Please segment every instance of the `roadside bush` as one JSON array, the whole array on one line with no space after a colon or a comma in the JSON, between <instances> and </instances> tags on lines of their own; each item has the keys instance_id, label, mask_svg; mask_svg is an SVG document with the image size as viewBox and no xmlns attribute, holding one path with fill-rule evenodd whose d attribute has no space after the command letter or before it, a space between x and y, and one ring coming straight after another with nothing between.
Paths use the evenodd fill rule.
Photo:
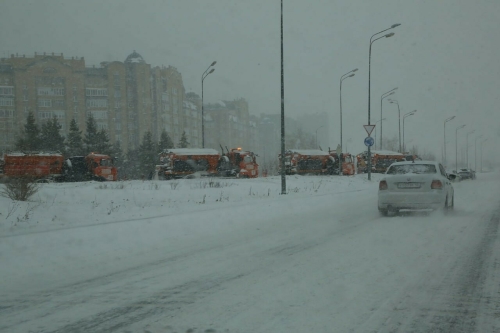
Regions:
<instances>
[{"instance_id":1,"label":"roadside bush","mask_svg":"<svg viewBox=\"0 0 500 333\"><path fill-rule=\"evenodd\" d=\"M3 184L3 188L0 194L1 195L16 201L26 201L32 196L39 190L39 185L34 177L20 177L16 178L10 178Z\"/></svg>"}]
</instances>

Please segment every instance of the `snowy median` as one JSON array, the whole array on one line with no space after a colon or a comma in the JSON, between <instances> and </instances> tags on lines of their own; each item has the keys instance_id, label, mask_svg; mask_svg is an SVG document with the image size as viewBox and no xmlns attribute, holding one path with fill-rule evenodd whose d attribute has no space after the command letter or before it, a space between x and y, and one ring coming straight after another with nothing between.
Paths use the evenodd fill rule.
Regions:
<instances>
[{"instance_id":1,"label":"snowy median","mask_svg":"<svg viewBox=\"0 0 500 333\"><path fill-rule=\"evenodd\" d=\"M134 221L140 221L165 217L172 221L176 215L220 209L235 215L240 214L227 208L243 209L248 206L251 212L256 213L255 208L274 201L281 202L294 199L367 190L376 191L378 180L382 175L374 174L371 183L366 174L346 177L326 176L287 176L288 195L281 195L281 180L279 176L253 179L206 178L200 179L186 179L167 181L84 182L80 183L58 183L40 184L39 192L26 202L13 201L5 197L0 197L0 236L42 232L51 230ZM273 212L265 212L267 216Z\"/></svg>"}]
</instances>

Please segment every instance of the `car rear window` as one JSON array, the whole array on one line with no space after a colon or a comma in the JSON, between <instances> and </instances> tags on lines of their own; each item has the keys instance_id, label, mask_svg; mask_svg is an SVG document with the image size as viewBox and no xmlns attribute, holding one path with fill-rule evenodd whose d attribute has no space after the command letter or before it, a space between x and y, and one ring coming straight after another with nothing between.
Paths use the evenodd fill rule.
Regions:
<instances>
[{"instance_id":1,"label":"car rear window","mask_svg":"<svg viewBox=\"0 0 500 333\"><path fill-rule=\"evenodd\" d=\"M405 174L409 173L422 174L433 174L437 172L436 169L435 165L431 164L406 164L402 165L393 165L388 169L387 174Z\"/></svg>"}]
</instances>

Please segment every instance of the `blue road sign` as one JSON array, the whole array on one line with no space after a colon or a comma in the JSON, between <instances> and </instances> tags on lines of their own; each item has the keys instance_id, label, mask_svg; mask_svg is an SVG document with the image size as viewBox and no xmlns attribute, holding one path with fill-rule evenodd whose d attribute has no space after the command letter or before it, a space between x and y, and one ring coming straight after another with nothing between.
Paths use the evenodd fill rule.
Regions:
<instances>
[{"instance_id":1,"label":"blue road sign","mask_svg":"<svg viewBox=\"0 0 500 333\"><path fill-rule=\"evenodd\" d=\"M374 145L374 140L373 138L369 136L370 137L366 137L364 140L364 142L365 146L370 147Z\"/></svg>"}]
</instances>

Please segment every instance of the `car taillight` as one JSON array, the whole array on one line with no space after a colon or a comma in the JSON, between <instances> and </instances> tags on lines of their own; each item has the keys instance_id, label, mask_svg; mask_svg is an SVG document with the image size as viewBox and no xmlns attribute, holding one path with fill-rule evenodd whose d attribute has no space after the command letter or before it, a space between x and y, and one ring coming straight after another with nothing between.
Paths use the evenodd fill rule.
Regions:
<instances>
[{"instance_id":1,"label":"car taillight","mask_svg":"<svg viewBox=\"0 0 500 333\"><path fill-rule=\"evenodd\" d=\"M379 186L379 190L387 190L388 186L386 181L380 181Z\"/></svg>"},{"instance_id":2,"label":"car taillight","mask_svg":"<svg viewBox=\"0 0 500 333\"><path fill-rule=\"evenodd\" d=\"M431 184L431 189L442 189L442 182L438 180L433 180Z\"/></svg>"}]
</instances>

